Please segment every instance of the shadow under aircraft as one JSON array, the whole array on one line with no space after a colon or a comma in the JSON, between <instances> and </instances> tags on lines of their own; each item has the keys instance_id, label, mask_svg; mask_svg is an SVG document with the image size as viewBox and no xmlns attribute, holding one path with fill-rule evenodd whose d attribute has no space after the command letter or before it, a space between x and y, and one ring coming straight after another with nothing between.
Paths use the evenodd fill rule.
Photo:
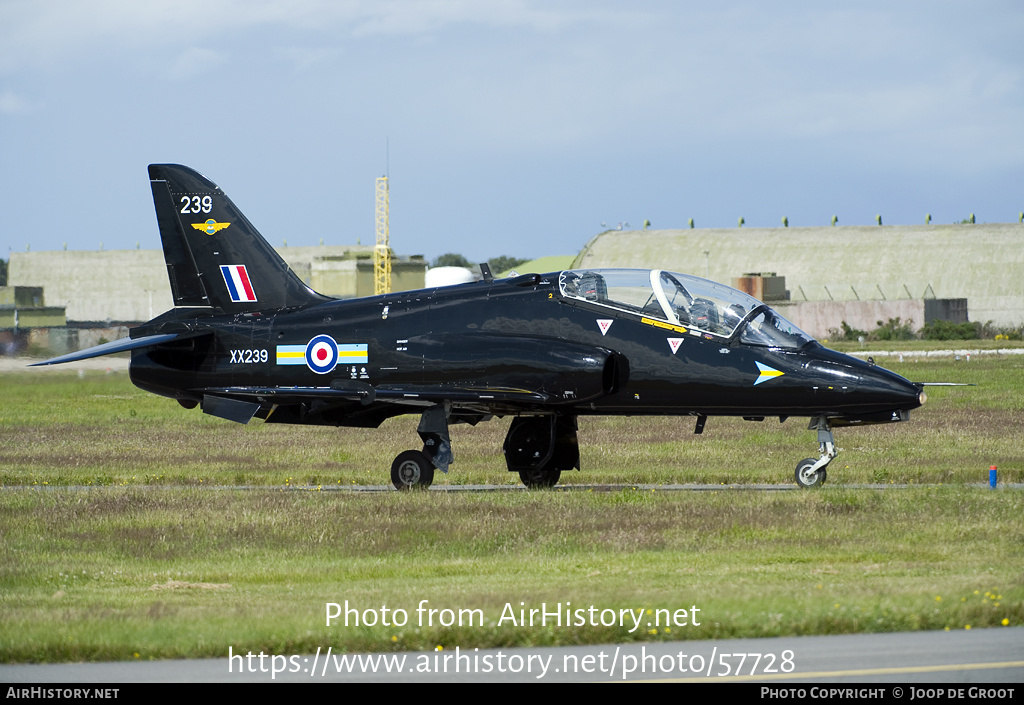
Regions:
<instances>
[{"instance_id":1,"label":"shadow under aircraft","mask_svg":"<svg viewBox=\"0 0 1024 705\"><path fill-rule=\"evenodd\" d=\"M391 480L398 489L430 486L436 469L447 472L454 459L448 426L512 416L503 448L506 465L528 486L553 486L563 470L579 469L578 417L604 415L690 415L699 434L709 416L734 416L749 419L807 417L818 438L819 454L798 462L795 479L801 487L820 486L836 453L833 427L901 422L926 400L922 386L873 364L827 349L757 299L715 282L665 270L583 269L494 279L483 264L483 281L345 300L323 296L305 285L216 184L186 166L161 164L148 166L155 207L175 308L131 330L130 337L36 364L53 364L131 350L130 378L136 386L223 419L247 424L254 416L270 423L376 427L392 416L418 414L421 446L398 454L391 467Z\"/></svg>"}]
</instances>

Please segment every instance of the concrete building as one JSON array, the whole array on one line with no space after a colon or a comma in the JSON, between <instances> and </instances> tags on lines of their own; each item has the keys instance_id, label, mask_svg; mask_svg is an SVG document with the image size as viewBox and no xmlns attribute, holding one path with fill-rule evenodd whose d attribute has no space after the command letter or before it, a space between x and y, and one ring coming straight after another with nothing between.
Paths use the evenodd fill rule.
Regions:
<instances>
[{"instance_id":1,"label":"concrete building","mask_svg":"<svg viewBox=\"0 0 1024 705\"><path fill-rule=\"evenodd\" d=\"M161 250L11 252L9 265L9 284L16 287L44 287L48 302L66 309L67 320L73 325L110 326L117 323L135 323L145 321L173 307L165 261ZM326 295L341 298L372 295L374 291L372 254L373 246L343 246L283 247L277 250L297 275L314 289ZM392 289L396 291L423 288L427 262L420 256L396 258L392 263Z\"/></svg>"},{"instance_id":2,"label":"concrete building","mask_svg":"<svg viewBox=\"0 0 1024 705\"><path fill-rule=\"evenodd\" d=\"M11 252L9 264L9 283L14 286L42 286L45 290L49 304L65 307L68 321L96 323L145 321L173 306L162 252L153 250L95 251L68 251Z\"/></svg>"},{"instance_id":3,"label":"concrete building","mask_svg":"<svg viewBox=\"0 0 1024 705\"><path fill-rule=\"evenodd\" d=\"M44 291L42 287L25 287L3 286L0 290L0 329L13 329L35 327L61 327L67 325L64 308L47 306L44 300Z\"/></svg>"},{"instance_id":4,"label":"concrete building","mask_svg":"<svg viewBox=\"0 0 1024 705\"><path fill-rule=\"evenodd\" d=\"M573 268L600 267L659 268L697 275L734 286L734 280L748 273L770 272L784 278L791 306L778 305L782 313L813 335L824 337L844 319L856 328L873 329L877 321L899 316L919 328L926 322L925 301L939 299L967 299L970 320L1014 327L1024 322L1024 226L1017 224L958 225L809 227L609 231L593 237L573 263Z\"/></svg>"},{"instance_id":5,"label":"concrete building","mask_svg":"<svg viewBox=\"0 0 1024 705\"><path fill-rule=\"evenodd\" d=\"M373 248L369 248L369 254L317 255L309 259L309 278L302 277L315 291L340 299L375 295L374 266L372 252ZM391 264L392 291L404 291L424 288L427 263L421 256L409 258L393 258ZM305 264L306 259L300 260L287 259L293 269L299 264ZM291 257L291 253L281 250L282 254Z\"/></svg>"},{"instance_id":6,"label":"concrete building","mask_svg":"<svg viewBox=\"0 0 1024 705\"><path fill-rule=\"evenodd\" d=\"M65 352L67 348L66 322L65 311L62 307L46 306L43 287L4 286L0 288L0 355L14 355L29 347L35 346L46 349L53 342L60 352Z\"/></svg>"}]
</instances>

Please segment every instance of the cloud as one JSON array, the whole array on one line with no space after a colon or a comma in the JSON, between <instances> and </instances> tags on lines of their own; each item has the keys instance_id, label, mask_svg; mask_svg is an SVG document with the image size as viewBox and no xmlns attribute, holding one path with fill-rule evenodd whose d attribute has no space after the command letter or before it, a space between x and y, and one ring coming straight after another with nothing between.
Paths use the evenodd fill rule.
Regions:
<instances>
[{"instance_id":1,"label":"cloud","mask_svg":"<svg viewBox=\"0 0 1024 705\"><path fill-rule=\"evenodd\" d=\"M34 105L24 98L9 90L0 91L0 114L12 115L28 113L34 109Z\"/></svg>"},{"instance_id":2,"label":"cloud","mask_svg":"<svg viewBox=\"0 0 1024 705\"><path fill-rule=\"evenodd\" d=\"M341 48L325 47L286 46L274 49L274 55L293 67L297 71L305 71L336 60L343 54Z\"/></svg>"},{"instance_id":3,"label":"cloud","mask_svg":"<svg viewBox=\"0 0 1024 705\"><path fill-rule=\"evenodd\" d=\"M226 32L249 29L252 25L284 20L288 4L280 3L276 13L267 13L269 2L242 3L237 0L151 0L144 2L129 0L92 0L86 3L75 0L51 0L47 2L8 3L0 8L0 73L29 68L52 70L75 65L78 57L86 55L90 58L141 48L158 51L170 45L201 42L204 38L222 36Z\"/></svg>"},{"instance_id":4,"label":"cloud","mask_svg":"<svg viewBox=\"0 0 1024 705\"><path fill-rule=\"evenodd\" d=\"M359 11L352 13L355 19L353 35L393 34L410 35L433 33L454 25L476 24L493 28L525 28L550 33L583 22L591 22L603 17L609 21L611 17L603 11L552 9L552 3L539 4L520 0L492 0L488 2L473 0L380 0L369 3L359 3Z\"/></svg>"},{"instance_id":5,"label":"cloud","mask_svg":"<svg viewBox=\"0 0 1024 705\"><path fill-rule=\"evenodd\" d=\"M145 152L162 150L189 159L203 124L180 117L195 95L216 107L218 123L236 126L198 155L205 164L238 161L259 137L271 136L258 158L279 160L273 168L316 168L320 153L344 154L350 174L380 162L364 144L382 145L389 135L396 163L412 171L416 158L456 173L476 169L521 176L539 165L559 164L560 185L597 192L607 183L674 184L682 175L727 169L755 174L765 165L787 164L794 192L817 187L811 173L884 175L899 184L931 175L983 174L995 167L1016 175L1024 158L1024 70L1013 40L1024 32L1024 10L1014 3L986 0L983 12L958 2L930 0L928 10L872 0L840 7L808 0L774 3L734 0L713 4L656 0L632 5L604 0L260 0L43 0L30 3L0 0L0 114L46 109L54 115L46 138L34 137L32 120L20 120L5 145L52 144L56 153L124 143L124 126L146 114ZM519 193L520 182L509 186L496 177L492 192ZM717 182L693 180L712 197ZM646 185L636 199L653 198ZM163 80L194 83L162 86ZM610 165L598 174L592 164Z\"/></svg>"},{"instance_id":6,"label":"cloud","mask_svg":"<svg viewBox=\"0 0 1024 705\"><path fill-rule=\"evenodd\" d=\"M214 70L224 63L224 56L219 52L208 49L193 47L189 47L178 55L171 65L168 71L168 77L177 80L184 80Z\"/></svg>"},{"instance_id":7,"label":"cloud","mask_svg":"<svg viewBox=\"0 0 1024 705\"><path fill-rule=\"evenodd\" d=\"M294 30L308 39L313 37L343 43L346 38L378 36L429 36L453 27L475 26L497 30L520 29L551 34L570 27L594 25L629 27L642 12L599 9L588 3L553 3L522 0L294 0L286 3L276 0L124 0L50 0L46 2L0 4L0 73L27 67L57 68L83 54L95 55L129 48L157 50L173 45L204 44L243 36L254 29L270 29L279 35Z\"/></svg>"}]
</instances>

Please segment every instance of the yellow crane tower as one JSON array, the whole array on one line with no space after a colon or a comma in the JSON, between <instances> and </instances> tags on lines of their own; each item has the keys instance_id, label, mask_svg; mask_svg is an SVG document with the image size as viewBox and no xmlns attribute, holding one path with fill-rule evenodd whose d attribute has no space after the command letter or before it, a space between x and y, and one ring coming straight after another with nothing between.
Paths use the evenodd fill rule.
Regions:
<instances>
[{"instance_id":1,"label":"yellow crane tower","mask_svg":"<svg viewBox=\"0 0 1024 705\"><path fill-rule=\"evenodd\" d=\"M391 258L389 242L389 188L387 175L376 179L376 206L375 210L376 242L374 252L374 287L375 295L391 293Z\"/></svg>"}]
</instances>

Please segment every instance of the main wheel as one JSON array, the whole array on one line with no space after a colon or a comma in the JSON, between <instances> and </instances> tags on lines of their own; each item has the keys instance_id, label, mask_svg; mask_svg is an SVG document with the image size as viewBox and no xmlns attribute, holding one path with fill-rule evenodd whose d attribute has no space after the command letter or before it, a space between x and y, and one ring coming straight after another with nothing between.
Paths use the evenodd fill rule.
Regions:
<instances>
[{"instance_id":1,"label":"main wheel","mask_svg":"<svg viewBox=\"0 0 1024 705\"><path fill-rule=\"evenodd\" d=\"M516 417L510 425L503 448L507 465L510 470L520 470L524 468L532 471L549 463L552 453L552 417Z\"/></svg>"},{"instance_id":2,"label":"main wheel","mask_svg":"<svg viewBox=\"0 0 1024 705\"><path fill-rule=\"evenodd\" d=\"M518 471L522 482L527 488L547 488L556 485L560 477L560 470L556 469L535 469L531 470Z\"/></svg>"},{"instance_id":3,"label":"main wheel","mask_svg":"<svg viewBox=\"0 0 1024 705\"><path fill-rule=\"evenodd\" d=\"M799 462L795 471L795 478L798 485L803 488L807 488L818 487L826 481L827 475L825 467L822 467L815 472L811 472L811 468L819 461L813 458L807 458Z\"/></svg>"},{"instance_id":4,"label":"main wheel","mask_svg":"<svg viewBox=\"0 0 1024 705\"><path fill-rule=\"evenodd\" d=\"M391 466L391 477L393 485L400 490L406 490L414 488L427 488L432 484L434 473L434 467L430 460L423 452L416 450L408 450L398 455Z\"/></svg>"}]
</instances>

